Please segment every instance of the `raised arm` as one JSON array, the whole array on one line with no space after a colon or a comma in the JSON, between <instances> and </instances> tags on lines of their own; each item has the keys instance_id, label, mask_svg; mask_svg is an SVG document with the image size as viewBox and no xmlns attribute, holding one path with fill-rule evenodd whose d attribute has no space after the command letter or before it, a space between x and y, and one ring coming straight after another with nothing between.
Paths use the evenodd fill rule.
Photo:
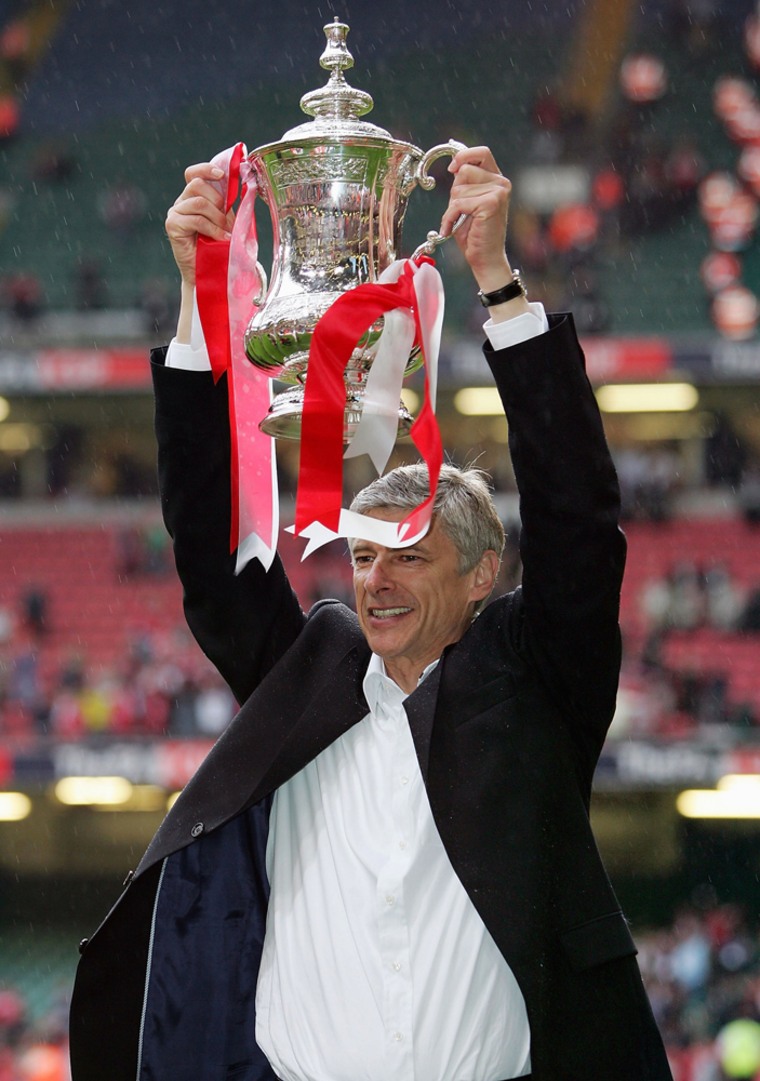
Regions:
<instances>
[{"instance_id":1,"label":"raised arm","mask_svg":"<svg viewBox=\"0 0 760 1081\"><path fill-rule=\"evenodd\" d=\"M277 556L268 574L255 559L236 577L230 547L230 441L226 376L215 387L211 373L166 366L164 349L153 353L160 488L163 517L173 541L176 564L183 585L185 616L196 639L230 686L239 701L243 701L298 635L306 620ZM188 345L194 299L196 242L199 234L222 240L233 223L223 212L222 196L212 182L217 179L213 167L204 163L187 169L185 188L167 215L166 227L182 282L182 302L176 342Z\"/></svg>"},{"instance_id":2,"label":"raised arm","mask_svg":"<svg viewBox=\"0 0 760 1081\"><path fill-rule=\"evenodd\" d=\"M523 618L519 646L528 656L551 696L571 723L588 768L593 768L613 715L620 664L619 595L625 561L625 539L618 526L619 490L595 399L587 378L571 316L551 317L549 331L509 350L486 352L504 402L509 428L509 446L520 495Z\"/></svg>"},{"instance_id":3,"label":"raised arm","mask_svg":"<svg viewBox=\"0 0 760 1081\"><path fill-rule=\"evenodd\" d=\"M618 527L619 491L595 398L585 374L583 355L570 316L550 318L548 331L527 298L519 293L510 301L490 305L486 355L501 393L509 426L509 446L520 494L522 529L523 588L519 596L520 617L516 643L570 723L587 765L593 768L613 714L620 663L619 594L625 559L625 540ZM505 248L511 184L500 172L488 148L479 147L461 151L449 166L456 177L441 232L449 232L461 213L469 215L455 236L482 292L498 294L513 278Z\"/></svg>"}]
</instances>

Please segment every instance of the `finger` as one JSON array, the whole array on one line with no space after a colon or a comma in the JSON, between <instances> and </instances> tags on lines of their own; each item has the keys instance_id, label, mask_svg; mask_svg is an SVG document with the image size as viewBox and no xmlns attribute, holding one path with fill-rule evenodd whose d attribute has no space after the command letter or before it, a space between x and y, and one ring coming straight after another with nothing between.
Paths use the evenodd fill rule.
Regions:
<instances>
[{"instance_id":1,"label":"finger","mask_svg":"<svg viewBox=\"0 0 760 1081\"><path fill-rule=\"evenodd\" d=\"M222 209L203 197L179 199L169 211L165 222L167 235L172 239L181 241L192 237L196 234L201 234L214 239L225 239L231 230L229 218Z\"/></svg>"},{"instance_id":2,"label":"finger","mask_svg":"<svg viewBox=\"0 0 760 1081\"><path fill-rule=\"evenodd\" d=\"M166 233L171 241L182 242L193 239L200 234L214 240L229 240L232 231L225 224L219 225L212 222L206 217L201 215L186 215L180 223L170 213L166 220Z\"/></svg>"},{"instance_id":3,"label":"finger","mask_svg":"<svg viewBox=\"0 0 760 1081\"><path fill-rule=\"evenodd\" d=\"M443 216L439 230L440 235L447 237L452 235L456 236L457 241L461 244L465 242L471 227L471 218L466 214L459 225L457 224L463 216L455 213L451 214L447 211Z\"/></svg>"},{"instance_id":4,"label":"finger","mask_svg":"<svg viewBox=\"0 0 760 1081\"><path fill-rule=\"evenodd\" d=\"M225 171L209 162L202 162L188 166L185 170L184 175L186 184L197 178L209 180L210 181L223 179Z\"/></svg>"},{"instance_id":5,"label":"finger","mask_svg":"<svg viewBox=\"0 0 760 1081\"><path fill-rule=\"evenodd\" d=\"M457 193L464 189L476 189L485 190L490 188L511 191L512 186L510 180L500 173L493 173L474 165L465 164L456 175L452 185L451 193Z\"/></svg>"},{"instance_id":6,"label":"finger","mask_svg":"<svg viewBox=\"0 0 760 1081\"><path fill-rule=\"evenodd\" d=\"M197 200L191 199L176 204L170 208L167 214L167 221L177 233L187 233L196 231L199 223L204 222L213 227L221 228L225 227L227 218L222 210L205 200Z\"/></svg>"},{"instance_id":7,"label":"finger","mask_svg":"<svg viewBox=\"0 0 760 1081\"><path fill-rule=\"evenodd\" d=\"M186 186L175 201L174 205L178 205L182 201L195 198L201 198L218 207L222 207L225 201L224 195L220 190L218 185L203 178L197 177L191 180Z\"/></svg>"},{"instance_id":8,"label":"finger","mask_svg":"<svg viewBox=\"0 0 760 1081\"><path fill-rule=\"evenodd\" d=\"M478 147L468 147L458 152L452 159L448 168L453 173L458 173L463 166L468 165L479 166L490 173L500 174L500 171L491 151L488 147L480 146Z\"/></svg>"},{"instance_id":9,"label":"finger","mask_svg":"<svg viewBox=\"0 0 760 1081\"><path fill-rule=\"evenodd\" d=\"M480 221L492 220L504 228L508 214L510 187L488 185L475 187L463 186L457 193L452 188L452 195L443 217L440 231L444 235L450 235L451 230L460 216L464 214L470 222L475 219Z\"/></svg>"},{"instance_id":10,"label":"finger","mask_svg":"<svg viewBox=\"0 0 760 1081\"><path fill-rule=\"evenodd\" d=\"M224 200L218 192L208 186L198 186L194 184L185 189L175 201L169 212L173 212L178 216L199 214L207 217L211 220L218 223L224 220L226 216L226 210Z\"/></svg>"},{"instance_id":11,"label":"finger","mask_svg":"<svg viewBox=\"0 0 760 1081\"><path fill-rule=\"evenodd\" d=\"M442 218L439 231L442 236L450 236L455 225L464 212L450 202ZM469 216L466 216L466 220L457 228L457 234L460 239L467 235L470 225Z\"/></svg>"}]
</instances>

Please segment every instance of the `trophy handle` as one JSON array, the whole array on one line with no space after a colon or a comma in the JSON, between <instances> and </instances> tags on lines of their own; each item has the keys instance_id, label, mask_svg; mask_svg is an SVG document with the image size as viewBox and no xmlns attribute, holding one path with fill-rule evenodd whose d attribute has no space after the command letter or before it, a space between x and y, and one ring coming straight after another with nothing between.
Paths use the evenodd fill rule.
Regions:
<instances>
[{"instance_id":1,"label":"trophy handle","mask_svg":"<svg viewBox=\"0 0 760 1081\"><path fill-rule=\"evenodd\" d=\"M416 168L414 179L424 190L431 190L435 187L436 179L428 174L429 167L440 158L448 155L452 157L461 150L466 149L465 144L451 139L448 143L436 145L427 151L420 160Z\"/></svg>"},{"instance_id":2,"label":"trophy handle","mask_svg":"<svg viewBox=\"0 0 760 1081\"><path fill-rule=\"evenodd\" d=\"M257 259L256 264L256 272L259 278L260 287L256 294L252 299L252 305L257 308L261 307L265 299L268 289L268 276L266 271L262 264Z\"/></svg>"},{"instance_id":3,"label":"trophy handle","mask_svg":"<svg viewBox=\"0 0 760 1081\"><path fill-rule=\"evenodd\" d=\"M256 273L259 280L259 288L251 302L253 307L261 309L268 291L268 276L264 267L257 258L255 265ZM247 161L249 168L245 180L245 184L248 190L248 195L254 200L260 196L256 174L250 166L250 160L253 155L249 155ZM258 248L255 219L252 209L251 214L251 227L254 239Z\"/></svg>"}]
</instances>

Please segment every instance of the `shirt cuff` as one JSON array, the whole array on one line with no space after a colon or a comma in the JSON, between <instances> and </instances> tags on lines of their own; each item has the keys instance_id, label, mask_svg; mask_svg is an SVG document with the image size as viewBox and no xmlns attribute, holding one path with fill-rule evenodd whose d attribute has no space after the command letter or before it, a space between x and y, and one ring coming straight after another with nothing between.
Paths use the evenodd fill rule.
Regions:
<instances>
[{"instance_id":1,"label":"shirt cuff","mask_svg":"<svg viewBox=\"0 0 760 1081\"><path fill-rule=\"evenodd\" d=\"M175 368L197 371L207 371L211 369L209 357L205 345L195 349L192 345L180 343L174 337L169 345L165 360L165 366Z\"/></svg>"},{"instance_id":2,"label":"shirt cuff","mask_svg":"<svg viewBox=\"0 0 760 1081\"><path fill-rule=\"evenodd\" d=\"M549 327L543 304L539 302L529 302L529 311L510 319L499 322L488 319L483 328L493 348L498 351L523 342L548 331Z\"/></svg>"}]
</instances>

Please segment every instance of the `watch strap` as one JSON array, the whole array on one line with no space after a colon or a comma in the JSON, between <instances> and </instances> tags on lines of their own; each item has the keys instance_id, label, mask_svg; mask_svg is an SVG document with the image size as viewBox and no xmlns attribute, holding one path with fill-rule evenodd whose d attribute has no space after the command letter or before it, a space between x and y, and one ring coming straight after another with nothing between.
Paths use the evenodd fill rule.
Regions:
<instances>
[{"instance_id":1,"label":"watch strap","mask_svg":"<svg viewBox=\"0 0 760 1081\"><path fill-rule=\"evenodd\" d=\"M520 275L520 270L514 269L512 277L512 281L506 285L494 291L486 292L479 290L477 295L481 303L484 307L489 307L505 303L518 297L527 295L527 291Z\"/></svg>"}]
</instances>

